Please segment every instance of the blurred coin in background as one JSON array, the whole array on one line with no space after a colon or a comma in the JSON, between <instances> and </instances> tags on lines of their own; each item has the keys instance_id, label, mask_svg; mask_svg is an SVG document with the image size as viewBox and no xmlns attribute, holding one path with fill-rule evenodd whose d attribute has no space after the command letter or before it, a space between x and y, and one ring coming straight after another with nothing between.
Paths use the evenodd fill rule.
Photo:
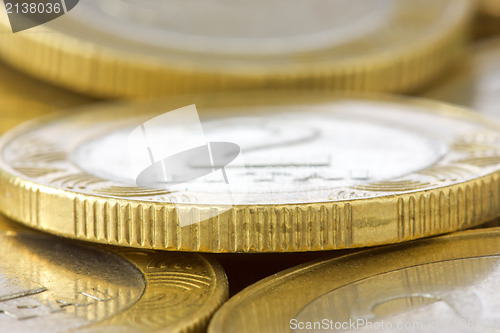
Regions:
<instances>
[{"instance_id":1,"label":"blurred coin in background","mask_svg":"<svg viewBox=\"0 0 500 333\"><path fill-rule=\"evenodd\" d=\"M5 332L89 332L203 332L212 314L227 298L227 282L225 274L219 264L213 260L196 254L166 253L98 247L92 247L82 243L47 235L17 226L0 215L0 325Z\"/></svg>"},{"instance_id":2,"label":"blurred coin in background","mask_svg":"<svg viewBox=\"0 0 500 333\"><path fill-rule=\"evenodd\" d=\"M188 1L89 0L81 2L65 15L43 25L13 34L5 11L0 11L0 53L7 62L42 79L88 94L103 97L147 97L197 91L217 91L252 87L275 88L339 89L406 92L429 82L456 60L463 50L473 10L473 2L469 0L358 0L329 0L257 2L212 0L207 2Z\"/></svg>"},{"instance_id":3,"label":"blurred coin in background","mask_svg":"<svg viewBox=\"0 0 500 333\"><path fill-rule=\"evenodd\" d=\"M216 252L285 252L351 248L394 243L472 227L499 216L500 127L486 118L463 109L431 101L400 97L367 97L298 92L293 93L258 92L202 96L188 96L159 101L126 105L101 105L25 125L6 134L0 144L0 185L6 190L0 198L0 209L12 218L33 227L67 237L109 244L153 249ZM239 147L243 159L216 168L225 170L228 180L215 179L212 170L205 176L170 186L165 180L148 187L138 186L131 162L139 155L158 155L157 161L163 161L162 149L181 145L187 149L199 126L182 127L165 124L157 131L167 136L140 146L143 150L130 155L129 137L133 130L153 117L192 103L199 108L206 137L215 142L231 142ZM192 161L186 165L195 168L211 166L211 161ZM231 203L224 191L230 186Z\"/></svg>"},{"instance_id":4,"label":"blurred coin in background","mask_svg":"<svg viewBox=\"0 0 500 333\"><path fill-rule=\"evenodd\" d=\"M252 332L270 333L291 332L411 332L419 333L440 332L498 332L500 328L500 301L497 297L500 291L500 228L469 231L403 244L382 247L338 258L318 260L312 263L292 268L265 279L247 288L228 301L216 314L209 327L208 333Z\"/></svg>"},{"instance_id":5,"label":"blurred coin in background","mask_svg":"<svg viewBox=\"0 0 500 333\"><path fill-rule=\"evenodd\" d=\"M423 96L447 102L466 106L483 114L500 121L500 38L486 40L475 45L472 49L468 59L461 64L455 71L446 78L437 82L422 93Z\"/></svg>"}]
</instances>

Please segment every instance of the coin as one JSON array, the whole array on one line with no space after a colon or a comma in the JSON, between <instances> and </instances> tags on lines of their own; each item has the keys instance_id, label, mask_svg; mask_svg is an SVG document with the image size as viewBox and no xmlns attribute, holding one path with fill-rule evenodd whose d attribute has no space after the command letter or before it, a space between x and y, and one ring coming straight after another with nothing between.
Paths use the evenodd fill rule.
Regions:
<instances>
[{"instance_id":1,"label":"coin","mask_svg":"<svg viewBox=\"0 0 500 333\"><path fill-rule=\"evenodd\" d=\"M423 92L423 96L469 107L493 118L500 119L500 65L498 62L500 55L500 39L496 38L485 41L475 45L468 60L464 62L452 75Z\"/></svg>"},{"instance_id":2,"label":"coin","mask_svg":"<svg viewBox=\"0 0 500 333\"><path fill-rule=\"evenodd\" d=\"M0 125L0 134L27 120L52 112L63 109L88 104L96 100L73 93L32 78L22 73L8 67L4 64L0 62L0 116L1 120Z\"/></svg>"},{"instance_id":3,"label":"coin","mask_svg":"<svg viewBox=\"0 0 500 333\"><path fill-rule=\"evenodd\" d=\"M87 94L103 97L146 97L197 91L218 91L230 89L292 87L330 90L335 89L393 91L405 91L413 89L432 79L457 58L463 49L473 6L470 0L423 0L416 3L410 0L361 0L354 2L346 0L314 0L303 2L276 1L272 2L232 2L217 0L200 3L196 2L119 0L108 2L91 0L81 2L69 12L55 20L24 32L12 34L7 14L0 12L0 52L9 63L41 78ZM61 59L57 63L49 59Z\"/></svg>"},{"instance_id":4,"label":"coin","mask_svg":"<svg viewBox=\"0 0 500 333\"><path fill-rule=\"evenodd\" d=\"M360 247L399 242L475 226L499 215L498 177L500 158L500 131L497 125L478 115L459 108L430 101L401 97L358 98L325 94L262 92L203 96L185 96L165 101L113 106L95 106L82 111L32 122L6 134L0 143L0 185L4 190L0 200L0 209L12 218L33 227L67 237L114 245L171 250L218 252L288 252ZM195 102L205 120L202 125L207 138L237 144L241 150L240 159L224 167L228 180L217 179L215 173L167 188L139 187L130 164L150 150L133 151L127 143L132 132L154 116ZM154 143L154 149L184 147L197 136L199 125L180 127L166 123L155 131L173 135ZM229 184L232 202L224 191Z\"/></svg>"},{"instance_id":5,"label":"coin","mask_svg":"<svg viewBox=\"0 0 500 333\"><path fill-rule=\"evenodd\" d=\"M500 277L500 228L468 231L404 244L387 246L333 259L327 258L284 271L261 281L247 288L225 303L214 317L209 326L208 333L241 332L374 332L498 332L500 328L500 303L498 297Z\"/></svg>"},{"instance_id":6,"label":"coin","mask_svg":"<svg viewBox=\"0 0 500 333\"><path fill-rule=\"evenodd\" d=\"M83 243L58 238L16 226L0 215L0 325L4 331L13 332L128 332L203 332L212 314L227 298L228 287L225 274L219 264L213 260L197 254L171 253L156 253L152 251L90 246Z\"/></svg>"}]
</instances>

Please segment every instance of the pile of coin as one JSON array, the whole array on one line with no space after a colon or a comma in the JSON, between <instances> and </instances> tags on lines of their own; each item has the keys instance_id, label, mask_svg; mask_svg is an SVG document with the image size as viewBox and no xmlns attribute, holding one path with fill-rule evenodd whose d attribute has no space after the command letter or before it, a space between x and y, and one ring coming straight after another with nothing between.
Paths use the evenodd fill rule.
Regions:
<instances>
[{"instance_id":1,"label":"pile of coin","mask_svg":"<svg viewBox=\"0 0 500 333\"><path fill-rule=\"evenodd\" d=\"M250 2L205 1L71 0L5 0L0 5L0 268L0 331L13 332L379 332L500 332L500 205L500 6L492 0L330 0Z\"/></svg>"}]
</instances>

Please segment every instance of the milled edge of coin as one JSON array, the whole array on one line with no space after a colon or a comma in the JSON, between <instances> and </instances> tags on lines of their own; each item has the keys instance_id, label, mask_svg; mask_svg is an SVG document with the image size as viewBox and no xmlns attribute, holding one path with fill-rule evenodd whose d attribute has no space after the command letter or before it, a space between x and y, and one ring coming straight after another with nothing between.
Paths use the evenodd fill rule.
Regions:
<instances>
[{"instance_id":1,"label":"milled edge of coin","mask_svg":"<svg viewBox=\"0 0 500 333\"><path fill-rule=\"evenodd\" d=\"M108 252L121 258L128 264L133 266L141 274L145 287L136 303L106 319L75 329L70 330L67 332L77 332L81 330L85 332L91 332L96 328L100 333L102 329L109 329L113 332L121 327L135 328L141 331L166 331L174 333L200 333L205 332L210 319L216 311L228 298L229 292L227 276L221 265L213 256L191 253L172 253L147 250L126 248L121 248L102 245L94 245L82 242L77 245L84 247L93 247L101 251ZM204 262L206 267L210 270L209 274L213 277L210 288L211 294L207 301L193 313L174 324L163 326L162 320L165 316L165 308L154 305L158 297L157 288L169 287L169 283L183 282L194 285L210 283L187 272L169 281L169 273L166 269L154 266L154 264L161 263L163 258L168 262L172 262L173 256L186 257L197 257ZM13 222L9 226L1 222L2 232L12 235L18 234L23 235L38 235L44 237L55 237L21 226L17 227ZM1 215L0 219L6 219ZM135 322L137 318L141 322Z\"/></svg>"},{"instance_id":2,"label":"milled edge of coin","mask_svg":"<svg viewBox=\"0 0 500 333\"><path fill-rule=\"evenodd\" d=\"M303 290L300 286L301 281L307 280L311 283L307 276L321 270L328 270L328 274L334 274L335 278L333 282L329 283L316 281L314 289L308 291L306 304L289 303L282 307L272 318L274 325L284 316L287 323L305 306L317 298L334 289L374 276L395 271L404 268L449 260L491 256L500 254L500 249L494 250L487 248L461 246L452 248L450 243L477 239L482 244L486 243L485 238L492 237L498 242L500 235L500 227L484 229L470 230L448 235L413 241L408 243L389 245L373 249L369 249L339 257L330 258L326 257L288 269L266 278L246 288L234 296L218 310L210 323L207 333L216 333L233 332L231 327L225 328L225 321L240 304L256 294L279 287L286 278L291 285L298 284L294 290ZM258 318L254 312L252 317L244 319L266 326L266 317ZM277 330L275 325L273 333L282 332L289 332L289 326L284 330ZM253 307L265 306L254 300ZM430 259L424 255L432 250L432 259ZM259 331L256 324L250 331L254 332ZM353 266L356 271L356 276L352 278L352 272ZM279 302L280 298L276 297L274 299ZM392 256L391 260L386 260Z\"/></svg>"},{"instance_id":3,"label":"milled edge of coin","mask_svg":"<svg viewBox=\"0 0 500 333\"><path fill-rule=\"evenodd\" d=\"M441 29L430 35L425 42L415 43L401 50L363 57L355 61L346 60L339 63L302 64L275 70L271 68L249 68L237 70L206 65L201 59L198 63L190 62L183 63L176 61L166 62L158 58L142 56L116 50L88 42L54 31L44 34L38 26L28 33L12 34L8 22L0 21L0 54L12 65L40 78L80 92L98 97L116 97L135 98L161 96L196 91L213 91L234 90L238 88L260 87L267 88L271 86L286 88L311 86L316 90L357 90L402 92L409 91L437 76L451 63L458 59L464 50L473 10L473 1L464 0L461 9L456 18L447 20L440 25ZM53 59L58 59L57 67Z\"/></svg>"},{"instance_id":4,"label":"milled edge of coin","mask_svg":"<svg viewBox=\"0 0 500 333\"><path fill-rule=\"evenodd\" d=\"M294 252L354 248L397 243L472 227L493 219L500 215L500 170L475 179L452 185L387 196L345 200L341 202L326 202L299 204L264 205L240 205L214 218L178 229L174 204L142 201L74 193L70 191L37 184L0 169L0 186L4 191L0 198L0 210L9 217L34 228L65 237L112 245L151 249L221 253L226 252ZM427 108L428 112L475 122L500 133L500 125L464 108L433 101L401 96L365 95L354 94L358 99L402 103ZM242 96L247 96L248 105L271 102L286 104L282 94L254 95L263 98L248 98L248 93L227 95L234 97L220 100L223 106L240 101ZM6 134L0 140L0 150L19 131L57 119L57 114L29 122ZM343 98L352 94L336 95L318 93L296 96L297 101L318 103ZM380 225L385 226L390 219L392 225L389 232L368 228ZM112 224L121 225L122 233L112 236L107 232L113 228ZM329 223L312 223L312 220L320 220L326 216L330 216ZM187 96L182 96L173 104L185 101L193 101ZM384 219L374 220L373 211ZM131 104L130 109L145 104ZM206 95L217 101L219 97ZM424 205L427 209L419 210L420 205ZM341 226L337 232L333 225ZM0 155L0 166L4 159Z\"/></svg>"}]
</instances>

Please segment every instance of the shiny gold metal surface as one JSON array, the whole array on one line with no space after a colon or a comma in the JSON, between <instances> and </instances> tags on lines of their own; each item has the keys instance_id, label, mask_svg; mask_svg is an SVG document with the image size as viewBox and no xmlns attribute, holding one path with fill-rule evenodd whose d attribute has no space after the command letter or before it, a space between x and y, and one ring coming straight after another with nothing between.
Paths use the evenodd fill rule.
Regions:
<instances>
[{"instance_id":1,"label":"shiny gold metal surface","mask_svg":"<svg viewBox=\"0 0 500 333\"><path fill-rule=\"evenodd\" d=\"M338 0L292 3L285 1L270 3L246 3L241 20L235 19L232 10L240 14L241 8L229 2L213 1L209 5L222 10L210 11L196 3L125 1L114 1L111 8L101 1L83 1L63 17L33 29L12 34L6 12L0 11L0 54L12 65L43 79L83 93L103 97L126 97L131 98L159 96L198 91L217 91L250 88L300 88L330 91L334 89L402 92L414 89L434 78L458 58L463 50L473 7L470 0L405 0L393 1L385 0L356 2ZM302 30L314 25L319 21L327 24L312 34ZM277 31L274 39L268 40L267 35L283 24L286 36ZM251 35L264 29L267 34L256 36ZM211 33L213 28L221 25L225 28ZM172 17L165 26L165 14ZM301 11L297 6L307 6L306 11ZM293 8L297 13L287 14ZM335 22L345 22L339 27Z\"/></svg>"},{"instance_id":2,"label":"shiny gold metal surface","mask_svg":"<svg viewBox=\"0 0 500 333\"><path fill-rule=\"evenodd\" d=\"M462 232L404 244L392 245L332 259L327 258L287 270L267 278L247 288L229 300L216 314L210 324L208 333L238 333L323 332L412 332L416 333L461 332L498 332L500 328L500 301L498 297L500 290L500 227Z\"/></svg>"},{"instance_id":3,"label":"shiny gold metal surface","mask_svg":"<svg viewBox=\"0 0 500 333\"><path fill-rule=\"evenodd\" d=\"M213 260L196 254L170 253L156 253L152 251L131 250L98 246L92 247L81 242L71 241L40 233L15 224L0 215L0 327L3 332L85 332L89 333L106 332L203 332L212 314L227 299L228 287L226 277L221 267Z\"/></svg>"},{"instance_id":4,"label":"shiny gold metal surface","mask_svg":"<svg viewBox=\"0 0 500 333\"><path fill-rule=\"evenodd\" d=\"M62 236L108 244L153 249L217 252L289 252L361 247L399 242L472 227L497 217L500 212L499 174L500 128L491 121L471 112L455 107L430 101L399 97L374 97L366 98L303 93L272 93L215 95L196 98L190 97L126 106L100 106L89 111L44 119L24 125L4 136L1 145L0 208L9 216L32 227ZM232 194L244 198L226 211L214 184L201 179L171 191L137 187L126 172L129 159L125 142L131 124L139 124L153 116L195 102L202 114L213 122L207 122L207 136L224 129L232 131L231 140L240 145L248 170L235 174L235 181L248 174L248 189L236 187ZM288 161L281 173L286 176L262 184L263 172L274 172L278 169L259 167L269 163L270 152L281 162ZM186 224L179 223L177 201L193 216L202 216L207 209L213 217ZM311 168L306 157L312 151L316 160L327 161L323 166ZM361 165L370 169L353 179L352 167ZM179 141L191 133L178 132Z\"/></svg>"},{"instance_id":5,"label":"shiny gold metal surface","mask_svg":"<svg viewBox=\"0 0 500 333\"><path fill-rule=\"evenodd\" d=\"M1 134L25 121L59 110L78 106L95 102L95 100L54 86L47 83L30 77L23 73L8 67L4 64L0 62L0 134Z\"/></svg>"}]
</instances>

